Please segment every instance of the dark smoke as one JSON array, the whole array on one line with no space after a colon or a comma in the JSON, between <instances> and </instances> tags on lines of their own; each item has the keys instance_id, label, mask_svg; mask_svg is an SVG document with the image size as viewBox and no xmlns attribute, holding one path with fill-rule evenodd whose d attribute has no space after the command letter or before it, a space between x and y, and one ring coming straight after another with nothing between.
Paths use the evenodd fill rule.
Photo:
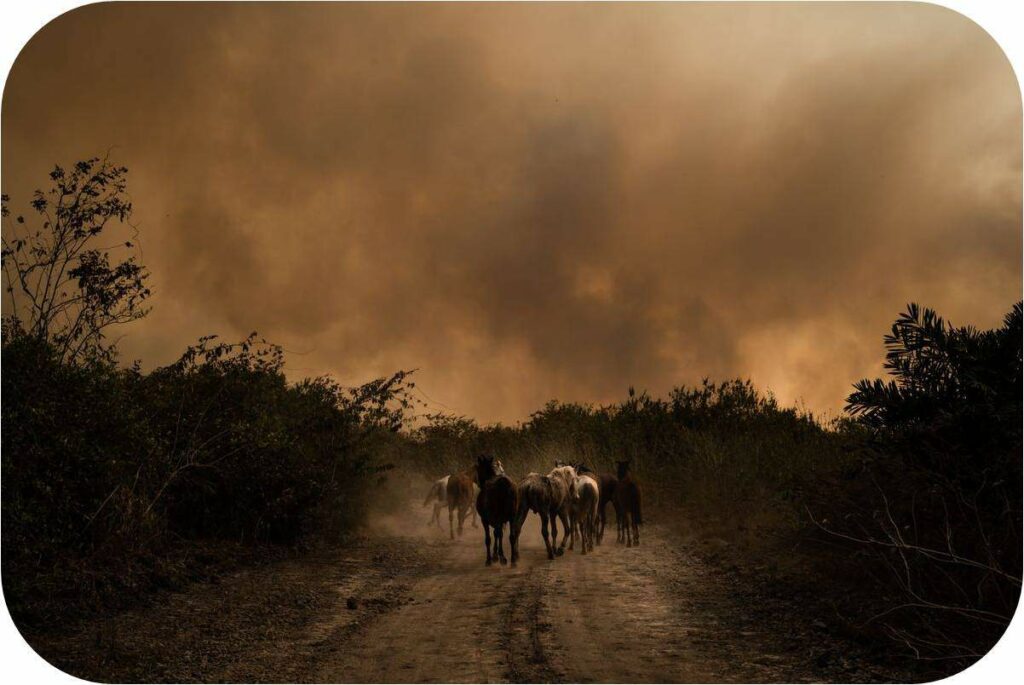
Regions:
<instances>
[{"instance_id":1,"label":"dark smoke","mask_svg":"<svg viewBox=\"0 0 1024 685\"><path fill-rule=\"evenodd\" d=\"M3 190L24 203L52 165L107 151L129 167L146 261L154 275L154 313L132 329L120 347L150 365L168 362L199 334L241 337L253 329L297 352L288 362L294 374L330 372L351 383L400 368L420 367L419 384L443 405L484 420L515 421L550 398L603 402L622 395L629 384L656 392L703 377L745 376L815 410L836 410L855 379L879 372L882 332L909 299L928 304L958 322L992 326L1021 294L1021 99L1003 52L976 26L950 11L922 4L814 5L428 5L98 5L75 10L43 29L25 48L8 82L3 101Z\"/></svg>"}]
</instances>

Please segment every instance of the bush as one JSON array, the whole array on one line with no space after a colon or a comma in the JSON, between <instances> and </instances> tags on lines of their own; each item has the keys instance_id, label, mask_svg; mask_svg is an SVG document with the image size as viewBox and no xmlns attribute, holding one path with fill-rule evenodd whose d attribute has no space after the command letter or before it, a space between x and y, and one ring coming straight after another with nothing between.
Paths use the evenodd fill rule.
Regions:
<instances>
[{"instance_id":1,"label":"bush","mask_svg":"<svg viewBox=\"0 0 1024 685\"><path fill-rule=\"evenodd\" d=\"M242 542L296 543L314 533L344 535L364 512L361 496L369 479L386 467L374 460L376 442L402 425L407 378L404 373L349 390L324 377L289 385L284 378L280 349L250 338L233 346L205 338L174 364L147 374L98 360L75 364L61 361L51 347L28 335L6 340L3 349L3 577L9 605L17 618L35 618L78 605L102 603L119 592L161 580L153 568L174 540L228 540Z\"/></svg>"},{"instance_id":2,"label":"bush","mask_svg":"<svg viewBox=\"0 0 1024 685\"><path fill-rule=\"evenodd\" d=\"M181 569L170 550L177 541L226 540L244 544L254 542L295 543L315 532L330 536L346 535L361 515L366 481L390 466L374 458L403 424L410 403L405 372L348 389L325 377L288 384L280 348L251 336L235 345L204 337L174 364L143 375L138 366L119 368L116 347L107 341L110 328L145 317L149 274L136 260L126 169L97 158L52 170L49 189L36 191L30 204L36 223L11 214L4 194L2 263L6 288L3 345L2 469L3 581L9 607L17 620L44 620L52 615L137 594L136 590L164 582ZM117 225L130 239L107 237L107 229Z\"/></svg>"},{"instance_id":3,"label":"bush","mask_svg":"<svg viewBox=\"0 0 1024 685\"><path fill-rule=\"evenodd\" d=\"M1006 316L1002 327L988 331L949 325L933 311L910 304L885 339L890 380L861 380L849 398L849 409L860 424L865 486L855 501L847 493L845 514L829 531L872 552L882 583L893 590L894 601L871 619L914 654L929 659L974 659L983 655L1001 635L1017 607L1021 588L1022 314L1020 302Z\"/></svg>"}]
</instances>

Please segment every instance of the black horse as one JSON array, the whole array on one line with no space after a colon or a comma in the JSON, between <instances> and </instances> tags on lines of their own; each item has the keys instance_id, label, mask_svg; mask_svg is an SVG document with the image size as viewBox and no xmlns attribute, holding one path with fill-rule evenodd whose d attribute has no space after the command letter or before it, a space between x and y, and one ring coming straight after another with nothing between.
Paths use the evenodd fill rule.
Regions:
<instances>
[{"instance_id":1,"label":"black horse","mask_svg":"<svg viewBox=\"0 0 1024 685\"><path fill-rule=\"evenodd\" d=\"M511 562L514 567L518 559L518 531L515 523L518 506L518 495L516 485L504 472L501 463L490 456L479 456L477 460L477 478L480 491L477 497L476 507L485 532L486 565L490 566L495 558L502 564L508 563L503 550L503 532L505 524L509 524L510 534ZM491 537L491 528L494 528L494 545L492 554Z\"/></svg>"}]
</instances>

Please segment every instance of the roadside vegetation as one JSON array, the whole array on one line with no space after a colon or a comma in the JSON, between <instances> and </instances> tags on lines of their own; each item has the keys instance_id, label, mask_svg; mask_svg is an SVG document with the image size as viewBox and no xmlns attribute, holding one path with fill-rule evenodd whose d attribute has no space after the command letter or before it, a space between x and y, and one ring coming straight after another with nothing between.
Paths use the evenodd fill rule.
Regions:
<instances>
[{"instance_id":1,"label":"roadside vegetation","mask_svg":"<svg viewBox=\"0 0 1024 685\"><path fill-rule=\"evenodd\" d=\"M344 387L327 377L288 381L280 348L253 335L235 343L204 336L170 365L147 372L120 359L110 331L145 316L151 295L147 271L135 259L125 169L95 158L51 173L49 188L34 195L29 216L12 215L4 196L2 393L2 567L5 598L18 625L41 627L55 620L131 604L153 589L186 582L213 559L258 548L299 549L317 540L342 541L363 519L367 486L388 478L406 485L466 468L477 453L493 453L512 474L550 470L554 458L583 461L602 472L629 458L653 512L696 540L716 540L732 564L775 572L818 591L858 631L888 638L894 648L911 657L962 666L988 651L1015 612L1021 585L1021 304L1013 306L1001 327L987 331L953 326L928 309L910 304L885 338L887 379L861 379L853 388L844 417L826 424L738 379L677 388L663 398L630 388L622 401L604 407L551 401L518 426L480 425L465 417L437 414L414 418L413 382L405 370L357 387Z\"/></svg>"}]
</instances>

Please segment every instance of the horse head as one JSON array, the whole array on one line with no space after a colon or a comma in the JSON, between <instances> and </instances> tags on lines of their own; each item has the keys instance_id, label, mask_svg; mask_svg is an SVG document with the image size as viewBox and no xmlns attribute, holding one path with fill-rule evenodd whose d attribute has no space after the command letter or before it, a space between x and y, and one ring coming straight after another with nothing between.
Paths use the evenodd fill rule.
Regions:
<instances>
[{"instance_id":1,"label":"horse head","mask_svg":"<svg viewBox=\"0 0 1024 685\"><path fill-rule=\"evenodd\" d=\"M631 460L626 460L622 461L617 461L617 475L619 479L625 478L627 474L629 474L631 470L630 467Z\"/></svg>"},{"instance_id":2,"label":"horse head","mask_svg":"<svg viewBox=\"0 0 1024 685\"><path fill-rule=\"evenodd\" d=\"M495 459L493 456L481 455L477 457L477 462L476 466L478 485L483 489L484 484L498 473L495 466ZM501 469L500 461L496 468Z\"/></svg>"}]
</instances>

